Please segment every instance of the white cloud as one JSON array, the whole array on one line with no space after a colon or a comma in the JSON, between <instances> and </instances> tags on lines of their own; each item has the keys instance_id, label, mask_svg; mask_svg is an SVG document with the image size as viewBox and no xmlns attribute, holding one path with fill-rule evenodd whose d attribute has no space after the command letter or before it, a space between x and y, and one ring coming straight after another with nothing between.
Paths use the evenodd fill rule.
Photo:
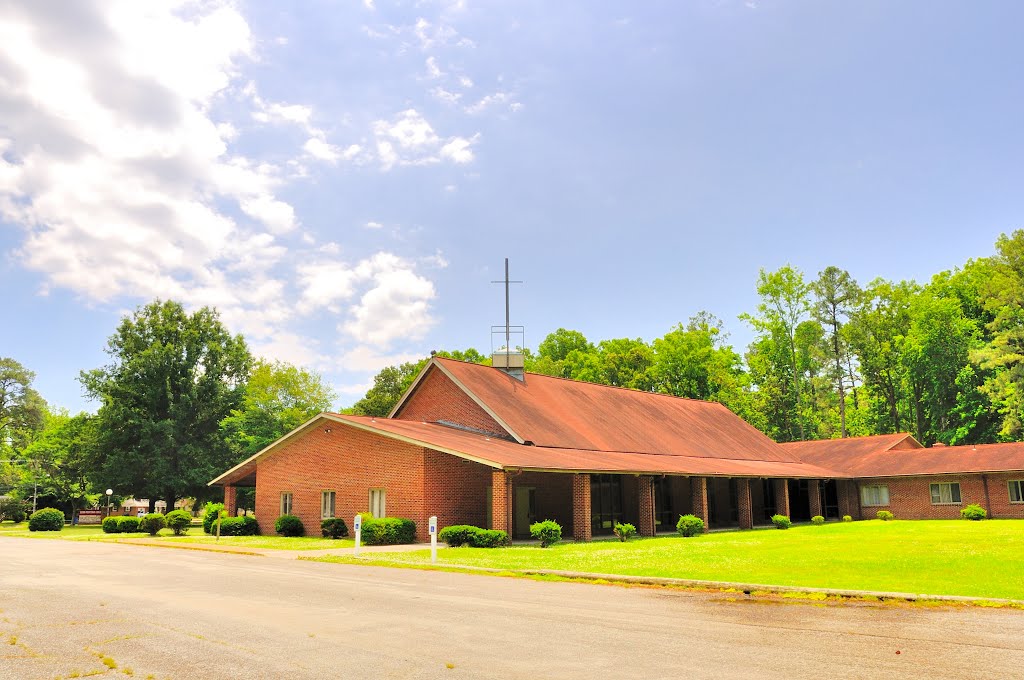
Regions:
<instances>
[{"instance_id":1,"label":"white cloud","mask_svg":"<svg viewBox=\"0 0 1024 680\"><path fill-rule=\"evenodd\" d=\"M436 57L431 56L426 59L425 66L426 64L428 78L433 79L441 78L445 75L441 70L437 64Z\"/></svg>"},{"instance_id":2,"label":"white cloud","mask_svg":"<svg viewBox=\"0 0 1024 680\"><path fill-rule=\"evenodd\" d=\"M432 282L416 274L408 264L389 254L383 253L373 257L373 287L364 293L352 311L350 320L339 327L359 343L388 347L398 339L417 340L425 336L436 321L430 313L430 302L436 295Z\"/></svg>"},{"instance_id":3,"label":"white cloud","mask_svg":"<svg viewBox=\"0 0 1024 680\"><path fill-rule=\"evenodd\" d=\"M365 345L358 345L338 355L337 366L342 370L353 372L377 373L385 367L408 362L418 361L423 358L424 354L397 352L399 353L380 352L378 348ZM372 385L372 381L357 391L355 387L350 391L361 396Z\"/></svg>"},{"instance_id":4,"label":"white cloud","mask_svg":"<svg viewBox=\"0 0 1024 680\"><path fill-rule=\"evenodd\" d=\"M496 104L504 103L510 99L509 93L500 91L485 96L475 103L466 107L465 112L474 115L479 114ZM515 106L514 102L511 106Z\"/></svg>"},{"instance_id":5,"label":"white cloud","mask_svg":"<svg viewBox=\"0 0 1024 680\"><path fill-rule=\"evenodd\" d=\"M303 146L303 149L311 156L318 159L333 163L337 161L341 156L339 148L326 142L325 140L319 137L310 137Z\"/></svg>"},{"instance_id":6,"label":"white cloud","mask_svg":"<svg viewBox=\"0 0 1024 680\"><path fill-rule=\"evenodd\" d=\"M364 226L370 229L379 229L383 227L383 224L375 221L367 221Z\"/></svg>"},{"instance_id":7,"label":"white cloud","mask_svg":"<svg viewBox=\"0 0 1024 680\"><path fill-rule=\"evenodd\" d=\"M471 162L475 156L469 147L478 141L480 135L475 135L469 139L457 136L441 139L430 123L415 109L409 109L402 112L391 121L379 120L372 125L377 139L377 153L383 169L388 170L397 164L404 165L425 165L447 160L459 164Z\"/></svg>"},{"instance_id":8,"label":"white cloud","mask_svg":"<svg viewBox=\"0 0 1024 680\"><path fill-rule=\"evenodd\" d=\"M470 147L479 140L479 133L470 139L455 137L441 148L440 153L442 158L449 159L458 164L464 164L474 161L474 153Z\"/></svg>"},{"instance_id":9,"label":"white cloud","mask_svg":"<svg viewBox=\"0 0 1024 680\"><path fill-rule=\"evenodd\" d=\"M438 86L431 90L431 94L433 97L450 105L457 104L461 98L462 94L449 91L442 87Z\"/></svg>"}]
</instances>

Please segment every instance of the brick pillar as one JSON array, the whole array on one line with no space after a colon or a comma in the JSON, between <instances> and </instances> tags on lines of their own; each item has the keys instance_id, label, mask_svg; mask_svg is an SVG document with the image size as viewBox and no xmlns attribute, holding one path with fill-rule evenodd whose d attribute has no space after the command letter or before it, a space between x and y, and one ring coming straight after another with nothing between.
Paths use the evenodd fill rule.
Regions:
<instances>
[{"instance_id":1,"label":"brick pillar","mask_svg":"<svg viewBox=\"0 0 1024 680\"><path fill-rule=\"evenodd\" d=\"M737 480L738 502L738 520L740 529L753 529L752 501L750 478L742 478Z\"/></svg>"},{"instance_id":2,"label":"brick pillar","mask_svg":"<svg viewBox=\"0 0 1024 680\"><path fill-rule=\"evenodd\" d=\"M224 503L227 516L234 517L237 513L237 502L236 489L234 486L226 485L224 487Z\"/></svg>"},{"instance_id":3,"label":"brick pillar","mask_svg":"<svg viewBox=\"0 0 1024 680\"><path fill-rule=\"evenodd\" d=\"M707 493L707 477L690 477L691 485L693 514L697 517L703 519L706 532L709 528L708 502Z\"/></svg>"},{"instance_id":4,"label":"brick pillar","mask_svg":"<svg viewBox=\"0 0 1024 680\"><path fill-rule=\"evenodd\" d=\"M776 509L776 513L787 517L791 516L790 510L789 487L787 479L773 479L774 490Z\"/></svg>"},{"instance_id":5,"label":"brick pillar","mask_svg":"<svg viewBox=\"0 0 1024 680\"><path fill-rule=\"evenodd\" d=\"M654 494L654 481L651 476L641 475L638 478L638 511L639 525L637 529L640 536L649 537L654 537L656 532L655 519Z\"/></svg>"},{"instance_id":6,"label":"brick pillar","mask_svg":"<svg viewBox=\"0 0 1024 680\"><path fill-rule=\"evenodd\" d=\"M507 532L510 538L512 537L512 482L508 474L502 470L492 470L492 529Z\"/></svg>"},{"instance_id":7,"label":"brick pillar","mask_svg":"<svg viewBox=\"0 0 1024 680\"><path fill-rule=\"evenodd\" d=\"M572 478L573 530L573 540L578 541L590 541L592 537L591 514L591 482L589 474L574 474Z\"/></svg>"},{"instance_id":8,"label":"brick pillar","mask_svg":"<svg viewBox=\"0 0 1024 680\"><path fill-rule=\"evenodd\" d=\"M809 480L808 483L809 507L811 517L822 515L821 490L821 485L819 480Z\"/></svg>"}]
</instances>

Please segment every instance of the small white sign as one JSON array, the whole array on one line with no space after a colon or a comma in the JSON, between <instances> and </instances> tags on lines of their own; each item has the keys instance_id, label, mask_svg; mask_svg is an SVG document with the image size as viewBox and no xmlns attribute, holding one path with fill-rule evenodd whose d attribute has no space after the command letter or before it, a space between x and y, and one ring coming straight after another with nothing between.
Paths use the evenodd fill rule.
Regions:
<instances>
[{"instance_id":1,"label":"small white sign","mask_svg":"<svg viewBox=\"0 0 1024 680\"><path fill-rule=\"evenodd\" d=\"M361 530L362 518L358 513L354 518L353 523L355 538L353 553L354 556L358 556L360 551L361 535Z\"/></svg>"},{"instance_id":2,"label":"small white sign","mask_svg":"<svg viewBox=\"0 0 1024 680\"><path fill-rule=\"evenodd\" d=\"M430 538L431 550L431 562L436 565L437 559L437 516L430 516L428 522L428 530Z\"/></svg>"},{"instance_id":3,"label":"small white sign","mask_svg":"<svg viewBox=\"0 0 1024 680\"><path fill-rule=\"evenodd\" d=\"M362 519L361 515L357 514L354 519L353 525L354 527L354 531L359 532L361 529Z\"/></svg>"},{"instance_id":4,"label":"small white sign","mask_svg":"<svg viewBox=\"0 0 1024 680\"><path fill-rule=\"evenodd\" d=\"M433 535L437 533L437 517L432 515L429 519L429 534Z\"/></svg>"}]
</instances>

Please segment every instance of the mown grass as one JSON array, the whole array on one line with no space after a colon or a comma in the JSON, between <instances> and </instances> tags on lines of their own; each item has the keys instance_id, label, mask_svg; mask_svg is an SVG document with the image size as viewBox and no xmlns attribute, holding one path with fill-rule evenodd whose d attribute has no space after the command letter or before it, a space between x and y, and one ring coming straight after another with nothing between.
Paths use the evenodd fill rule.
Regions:
<instances>
[{"instance_id":1,"label":"mown grass","mask_svg":"<svg viewBox=\"0 0 1024 680\"><path fill-rule=\"evenodd\" d=\"M176 536L168 529L164 529L155 537L142 533L120 534L105 534L99 525L67 526L60 532L29 532L26 521L17 525L4 521L0 526L0 536L8 536L79 541L98 541L111 542L141 540L158 540L162 542L175 543L286 550L310 550L351 548L355 542L350 539L326 539L312 536L304 537L254 536L222 536L218 542L215 536L204 534L201 527L192 527L185 536Z\"/></svg>"},{"instance_id":2,"label":"mown grass","mask_svg":"<svg viewBox=\"0 0 1024 680\"><path fill-rule=\"evenodd\" d=\"M957 521L870 521L800 526L783 531L773 529L714 533L692 538L664 537L619 542L563 543L544 549L534 546L517 546L501 549L448 548L438 550L439 565L481 567L509 570L546 569L608 574L667 577L757 584L1019 599L1024 601L1024 520ZM405 566L429 565L429 551L374 553L358 560L384 565Z\"/></svg>"}]
</instances>

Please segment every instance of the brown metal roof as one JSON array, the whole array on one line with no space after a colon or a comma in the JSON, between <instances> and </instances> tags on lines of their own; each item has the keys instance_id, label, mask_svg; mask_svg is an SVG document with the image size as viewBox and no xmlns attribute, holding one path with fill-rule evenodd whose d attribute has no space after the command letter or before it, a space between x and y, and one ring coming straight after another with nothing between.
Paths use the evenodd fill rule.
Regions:
<instances>
[{"instance_id":1,"label":"brown metal roof","mask_svg":"<svg viewBox=\"0 0 1024 680\"><path fill-rule=\"evenodd\" d=\"M923 449L909 433L866 437L787 443L784 447L809 463L840 470L850 477L885 477L1014 471L1024 471L1024 443L1008 443L956 446L937 446ZM917 446L904 449L911 442Z\"/></svg>"},{"instance_id":2,"label":"brown metal roof","mask_svg":"<svg viewBox=\"0 0 1024 680\"><path fill-rule=\"evenodd\" d=\"M797 463L799 459L720 404L563 379L529 373L520 381L494 368L436 357L435 362L461 386L473 395L520 439L542 448L559 448L576 450L686 456L703 459Z\"/></svg>"}]
</instances>

